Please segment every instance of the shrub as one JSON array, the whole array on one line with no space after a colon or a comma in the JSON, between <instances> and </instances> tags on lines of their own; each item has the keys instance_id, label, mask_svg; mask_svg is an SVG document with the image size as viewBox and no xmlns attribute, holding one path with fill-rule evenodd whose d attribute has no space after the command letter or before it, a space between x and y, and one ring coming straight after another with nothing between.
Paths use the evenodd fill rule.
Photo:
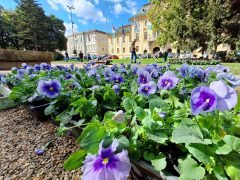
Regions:
<instances>
[{"instance_id":1,"label":"shrub","mask_svg":"<svg viewBox=\"0 0 240 180\"><path fill-rule=\"evenodd\" d=\"M62 55L62 54L58 52L54 52L54 60L56 61L63 60L64 59L64 55Z\"/></svg>"}]
</instances>

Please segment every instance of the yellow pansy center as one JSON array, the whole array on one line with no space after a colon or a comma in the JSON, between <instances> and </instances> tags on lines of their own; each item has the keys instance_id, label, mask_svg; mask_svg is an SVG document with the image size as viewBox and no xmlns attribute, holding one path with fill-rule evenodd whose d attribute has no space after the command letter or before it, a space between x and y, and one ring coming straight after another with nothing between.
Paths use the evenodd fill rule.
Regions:
<instances>
[{"instance_id":1,"label":"yellow pansy center","mask_svg":"<svg viewBox=\"0 0 240 180\"><path fill-rule=\"evenodd\" d=\"M109 159L110 158L104 158L102 163L105 165L108 163Z\"/></svg>"},{"instance_id":2,"label":"yellow pansy center","mask_svg":"<svg viewBox=\"0 0 240 180\"><path fill-rule=\"evenodd\" d=\"M49 90L52 91L53 91L53 87L50 87Z\"/></svg>"},{"instance_id":3,"label":"yellow pansy center","mask_svg":"<svg viewBox=\"0 0 240 180\"><path fill-rule=\"evenodd\" d=\"M118 83L119 81L117 78L116 82Z\"/></svg>"},{"instance_id":4,"label":"yellow pansy center","mask_svg":"<svg viewBox=\"0 0 240 180\"><path fill-rule=\"evenodd\" d=\"M145 87L145 91L148 91L149 89L149 87Z\"/></svg>"},{"instance_id":5,"label":"yellow pansy center","mask_svg":"<svg viewBox=\"0 0 240 180\"><path fill-rule=\"evenodd\" d=\"M166 85L169 84L169 81L166 80L165 83Z\"/></svg>"}]
</instances>

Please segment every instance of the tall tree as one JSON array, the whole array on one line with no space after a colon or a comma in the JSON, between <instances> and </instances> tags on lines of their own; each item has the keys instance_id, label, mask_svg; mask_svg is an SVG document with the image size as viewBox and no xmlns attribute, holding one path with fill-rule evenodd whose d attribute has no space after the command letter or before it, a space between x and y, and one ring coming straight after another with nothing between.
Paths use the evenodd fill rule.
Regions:
<instances>
[{"instance_id":1,"label":"tall tree","mask_svg":"<svg viewBox=\"0 0 240 180\"><path fill-rule=\"evenodd\" d=\"M214 48L216 51L216 47L221 43L226 42L234 46L239 38L240 29L239 10L240 3L239 0L170 0L152 0L153 7L149 13L149 18L152 23L155 30L160 32L160 36L158 39L159 43L164 46L169 43L173 43L176 46L182 49L187 49L192 50L198 47L202 47L202 51L208 48L210 49Z\"/></svg>"},{"instance_id":2,"label":"tall tree","mask_svg":"<svg viewBox=\"0 0 240 180\"><path fill-rule=\"evenodd\" d=\"M24 47L26 49L30 49L41 50L45 49L46 33L46 15L44 14L44 10L37 4L36 0L21 0L16 10L17 20L16 28L18 32L19 41L20 45Z\"/></svg>"},{"instance_id":3,"label":"tall tree","mask_svg":"<svg viewBox=\"0 0 240 180\"><path fill-rule=\"evenodd\" d=\"M62 50L66 50L67 47L66 46L67 40L64 34L66 30L65 25L64 27L63 21L59 19L55 16L53 15L51 15L47 17L47 23L46 21L47 29L47 40L48 40L46 45L46 49L50 51L54 51L56 49Z\"/></svg>"}]
</instances>

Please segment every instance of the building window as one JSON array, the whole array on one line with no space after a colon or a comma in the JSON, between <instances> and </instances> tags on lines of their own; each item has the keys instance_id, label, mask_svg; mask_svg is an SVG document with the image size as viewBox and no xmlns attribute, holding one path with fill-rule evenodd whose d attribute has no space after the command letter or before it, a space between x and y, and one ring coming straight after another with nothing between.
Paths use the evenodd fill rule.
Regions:
<instances>
[{"instance_id":1,"label":"building window","mask_svg":"<svg viewBox=\"0 0 240 180\"><path fill-rule=\"evenodd\" d=\"M144 39L147 40L147 36L148 36L146 31L145 33L144 31Z\"/></svg>"},{"instance_id":2,"label":"building window","mask_svg":"<svg viewBox=\"0 0 240 180\"><path fill-rule=\"evenodd\" d=\"M104 51L104 48L102 48L102 51Z\"/></svg>"},{"instance_id":3,"label":"building window","mask_svg":"<svg viewBox=\"0 0 240 180\"><path fill-rule=\"evenodd\" d=\"M125 43L125 36L121 37L123 38L123 43Z\"/></svg>"},{"instance_id":4,"label":"building window","mask_svg":"<svg viewBox=\"0 0 240 180\"><path fill-rule=\"evenodd\" d=\"M130 48L132 47L129 47L129 51L130 53L132 49Z\"/></svg>"},{"instance_id":5,"label":"building window","mask_svg":"<svg viewBox=\"0 0 240 180\"><path fill-rule=\"evenodd\" d=\"M131 34L129 37L129 42L133 41L132 40Z\"/></svg>"},{"instance_id":6,"label":"building window","mask_svg":"<svg viewBox=\"0 0 240 180\"><path fill-rule=\"evenodd\" d=\"M117 41L117 45L119 43L119 39L120 38L116 37Z\"/></svg>"},{"instance_id":7,"label":"building window","mask_svg":"<svg viewBox=\"0 0 240 180\"><path fill-rule=\"evenodd\" d=\"M117 53L119 53L119 48L117 48Z\"/></svg>"},{"instance_id":8,"label":"building window","mask_svg":"<svg viewBox=\"0 0 240 180\"><path fill-rule=\"evenodd\" d=\"M112 55L114 53L114 49L112 49Z\"/></svg>"},{"instance_id":9,"label":"building window","mask_svg":"<svg viewBox=\"0 0 240 180\"><path fill-rule=\"evenodd\" d=\"M136 41L139 41L139 33L136 33Z\"/></svg>"},{"instance_id":10,"label":"building window","mask_svg":"<svg viewBox=\"0 0 240 180\"><path fill-rule=\"evenodd\" d=\"M147 21L145 21L145 26L147 26Z\"/></svg>"},{"instance_id":11,"label":"building window","mask_svg":"<svg viewBox=\"0 0 240 180\"><path fill-rule=\"evenodd\" d=\"M125 53L125 48L123 48L123 53Z\"/></svg>"}]
</instances>

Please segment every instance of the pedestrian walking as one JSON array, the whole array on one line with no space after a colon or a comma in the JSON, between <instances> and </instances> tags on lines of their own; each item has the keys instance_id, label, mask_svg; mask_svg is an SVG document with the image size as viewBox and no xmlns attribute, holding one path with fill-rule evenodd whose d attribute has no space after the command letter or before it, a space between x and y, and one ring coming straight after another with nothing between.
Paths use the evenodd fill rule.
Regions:
<instances>
[{"instance_id":1,"label":"pedestrian walking","mask_svg":"<svg viewBox=\"0 0 240 180\"><path fill-rule=\"evenodd\" d=\"M80 51L79 56L80 61L83 61L83 55L82 51Z\"/></svg>"},{"instance_id":2,"label":"pedestrian walking","mask_svg":"<svg viewBox=\"0 0 240 180\"><path fill-rule=\"evenodd\" d=\"M135 46L136 40L134 40L133 42L132 40L131 49L131 63L136 63L137 56L136 53L136 47Z\"/></svg>"},{"instance_id":3,"label":"pedestrian walking","mask_svg":"<svg viewBox=\"0 0 240 180\"><path fill-rule=\"evenodd\" d=\"M65 53L65 61L68 61L69 60L69 56L67 50Z\"/></svg>"}]
</instances>

